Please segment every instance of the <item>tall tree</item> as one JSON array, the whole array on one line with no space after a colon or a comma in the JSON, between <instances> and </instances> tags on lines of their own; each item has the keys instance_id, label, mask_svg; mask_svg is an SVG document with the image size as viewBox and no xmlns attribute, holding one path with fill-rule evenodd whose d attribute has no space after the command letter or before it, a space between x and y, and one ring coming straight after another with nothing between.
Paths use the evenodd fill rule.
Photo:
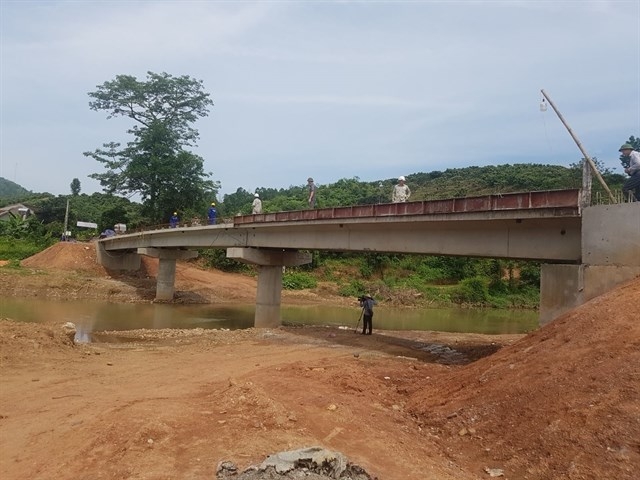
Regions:
<instances>
[{"instance_id":1,"label":"tall tree","mask_svg":"<svg viewBox=\"0 0 640 480\"><path fill-rule=\"evenodd\" d=\"M208 179L212 173L204 171L204 160L185 148L196 146L199 133L192 125L198 118L206 116L213 103L203 88L203 82L186 76L174 77L166 73L159 74L148 72L146 81L139 81L134 76L118 75L115 80L106 82L88 95L93 99L89 104L91 109L96 111L103 110L108 112L108 118L120 116L131 118L136 123L126 132L134 137L123 148L120 143L112 142L103 144L103 148L83 154L104 164L106 172L89 175L99 180L105 192L129 195L140 194L144 213L151 221L162 222L169 212L203 206L206 198L214 197L221 184Z\"/></svg>"},{"instance_id":2,"label":"tall tree","mask_svg":"<svg viewBox=\"0 0 640 480\"><path fill-rule=\"evenodd\" d=\"M71 192L73 196L78 196L81 190L81 186L80 182L78 178L74 178L71 183L70 186Z\"/></svg>"}]
</instances>

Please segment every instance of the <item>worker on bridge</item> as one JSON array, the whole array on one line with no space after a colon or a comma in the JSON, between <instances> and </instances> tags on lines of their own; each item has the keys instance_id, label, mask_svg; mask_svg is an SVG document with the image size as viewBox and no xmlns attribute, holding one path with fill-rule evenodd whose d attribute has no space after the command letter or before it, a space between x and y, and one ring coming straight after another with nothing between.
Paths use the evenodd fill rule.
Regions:
<instances>
[{"instance_id":1,"label":"worker on bridge","mask_svg":"<svg viewBox=\"0 0 640 480\"><path fill-rule=\"evenodd\" d=\"M398 203L407 202L411 196L411 192L409 188L405 183L406 180L404 176L400 176L398 179L398 183L394 186L392 193L392 203Z\"/></svg>"},{"instance_id":2,"label":"worker on bridge","mask_svg":"<svg viewBox=\"0 0 640 480\"><path fill-rule=\"evenodd\" d=\"M640 201L640 152L634 150L633 145L626 143L621 146L619 150L624 157L629 157L629 166L624 171L630 176L625 181L622 188L625 199L626 200L628 196L627 192L631 192L629 198L633 196L633 201Z\"/></svg>"},{"instance_id":3,"label":"worker on bridge","mask_svg":"<svg viewBox=\"0 0 640 480\"><path fill-rule=\"evenodd\" d=\"M178 226L179 222L179 218L177 214L177 212L173 212L173 214L170 218L170 228L175 228Z\"/></svg>"},{"instance_id":4,"label":"worker on bridge","mask_svg":"<svg viewBox=\"0 0 640 480\"><path fill-rule=\"evenodd\" d=\"M207 218L208 216L208 224L210 225L214 225L216 224L217 214L216 206L215 202L212 202L210 208L209 207Z\"/></svg>"}]
</instances>

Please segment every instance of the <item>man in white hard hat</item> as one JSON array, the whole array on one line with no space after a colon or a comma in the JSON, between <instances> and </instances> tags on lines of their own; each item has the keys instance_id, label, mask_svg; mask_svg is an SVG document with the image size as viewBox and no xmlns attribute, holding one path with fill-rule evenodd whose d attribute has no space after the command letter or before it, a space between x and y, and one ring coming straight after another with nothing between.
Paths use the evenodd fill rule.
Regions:
<instances>
[{"instance_id":1,"label":"man in white hard hat","mask_svg":"<svg viewBox=\"0 0 640 480\"><path fill-rule=\"evenodd\" d=\"M392 193L392 202L395 203L407 202L411 194L409 187L405 183L405 177L401 175L398 179L398 183L394 187Z\"/></svg>"},{"instance_id":2,"label":"man in white hard hat","mask_svg":"<svg viewBox=\"0 0 640 480\"><path fill-rule=\"evenodd\" d=\"M261 214L262 212L262 203L257 192L254 195L254 199L252 205L252 214Z\"/></svg>"}]
</instances>

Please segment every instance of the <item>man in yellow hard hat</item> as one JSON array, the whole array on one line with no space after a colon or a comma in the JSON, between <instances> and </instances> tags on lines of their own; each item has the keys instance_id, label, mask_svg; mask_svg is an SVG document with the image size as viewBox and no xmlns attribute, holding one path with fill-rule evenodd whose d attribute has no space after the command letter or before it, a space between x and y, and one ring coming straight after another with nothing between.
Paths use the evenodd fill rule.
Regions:
<instances>
[{"instance_id":1,"label":"man in yellow hard hat","mask_svg":"<svg viewBox=\"0 0 640 480\"><path fill-rule=\"evenodd\" d=\"M177 212L173 212L173 214L170 218L170 228L175 228L178 226L179 222L179 218L177 214Z\"/></svg>"},{"instance_id":2,"label":"man in yellow hard hat","mask_svg":"<svg viewBox=\"0 0 640 480\"><path fill-rule=\"evenodd\" d=\"M208 225L212 225L216 224L217 213L216 206L215 202L212 202L210 208L209 207L207 218L208 216Z\"/></svg>"}]
</instances>

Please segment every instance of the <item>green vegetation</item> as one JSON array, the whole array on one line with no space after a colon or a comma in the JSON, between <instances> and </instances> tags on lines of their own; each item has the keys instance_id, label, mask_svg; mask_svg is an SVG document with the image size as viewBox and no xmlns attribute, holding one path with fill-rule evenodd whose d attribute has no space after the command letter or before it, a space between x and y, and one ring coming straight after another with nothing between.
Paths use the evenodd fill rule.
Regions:
<instances>
[{"instance_id":1,"label":"green vegetation","mask_svg":"<svg viewBox=\"0 0 640 480\"><path fill-rule=\"evenodd\" d=\"M34 217L23 219L15 216L5 221L0 221L0 259L18 261L33 255L52 245L55 241L52 233L47 226L42 224Z\"/></svg>"},{"instance_id":2,"label":"green vegetation","mask_svg":"<svg viewBox=\"0 0 640 480\"><path fill-rule=\"evenodd\" d=\"M388 304L445 306L453 303L462 305L501 308L537 308L539 297L539 283L540 267L536 262L418 255L395 255L339 253L319 253L318 267L312 273L319 278L337 283L339 295L355 297L367 292Z\"/></svg>"},{"instance_id":3,"label":"green vegetation","mask_svg":"<svg viewBox=\"0 0 640 480\"><path fill-rule=\"evenodd\" d=\"M302 271L296 271L286 270L283 276L282 281L282 285L284 289L294 290L298 290L315 288L317 285L317 280L312 274Z\"/></svg>"},{"instance_id":4,"label":"green vegetation","mask_svg":"<svg viewBox=\"0 0 640 480\"><path fill-rule=\"evenodd\" d=\"M3 199L7 200L7 203L14 203L13 199L23 198L32 193L27 190L21 186L15 183L4 178L0 177L0 199Z\"/></svg>"}]
</instances>

